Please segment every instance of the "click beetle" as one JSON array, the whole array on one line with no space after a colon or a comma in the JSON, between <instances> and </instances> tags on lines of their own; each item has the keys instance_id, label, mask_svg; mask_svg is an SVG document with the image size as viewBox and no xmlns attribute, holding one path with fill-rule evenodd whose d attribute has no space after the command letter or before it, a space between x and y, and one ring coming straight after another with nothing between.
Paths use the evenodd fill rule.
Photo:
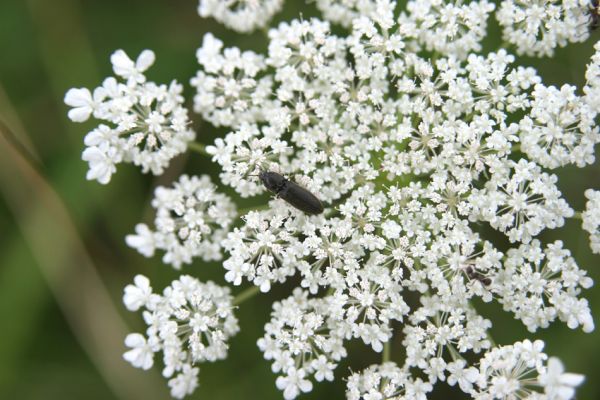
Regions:
<instances>
[{"instance_id":1,"label":"click beetle","mask_svg":"<svg viewBox=\"0 0 600 400\"><path fill-rule=\"evenodd\" d=\"M276 172L263 170L258 175L259 179L268 190L291 205L307 214L312 215L321 214L324 210L323 205L317 197L309 191L296 183L287 179L282 175Z\"/></svg>"}]
</instances>

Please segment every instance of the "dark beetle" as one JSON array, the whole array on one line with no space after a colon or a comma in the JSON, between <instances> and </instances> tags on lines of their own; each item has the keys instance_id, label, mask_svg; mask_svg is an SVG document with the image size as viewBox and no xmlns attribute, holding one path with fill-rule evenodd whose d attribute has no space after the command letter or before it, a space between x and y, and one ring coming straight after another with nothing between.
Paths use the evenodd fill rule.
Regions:
<instances>
[{"instance_id":1,"label":"dark beetle","mask_svg":"<svg viewBox=\"0 0 600 400\"><path fill-rule=\"evenodd\" d=\"M294 182L287 179L279 173L263 170L257 175L267 189L281 198L291 205L307 214L314 215L322 213L324 209L319 199L309 191Z\"/></svg>"}]
</instances>

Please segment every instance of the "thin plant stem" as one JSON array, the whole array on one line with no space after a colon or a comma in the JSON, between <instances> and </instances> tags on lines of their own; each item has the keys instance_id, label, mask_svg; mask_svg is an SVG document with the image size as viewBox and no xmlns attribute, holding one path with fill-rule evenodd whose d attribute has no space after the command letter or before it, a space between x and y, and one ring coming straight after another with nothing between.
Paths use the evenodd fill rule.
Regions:
<instances>
[{"instance_id":1,"label":"thin plant stem","mask_svg":"<svg viewBox=\"0 0 600 400\"><path fill-rule=\"evenodd\" d=\"M257 286L253 286L251 287L246 289L237 295L234 299L232 303L235 306L242 304L245 301L253 297L260 292L260 288Z\"/></svg>"},{"instance_id":2,"label":"thin plant stem","mask_svg":"<svg viewBox=\"0 0 600 400\"><path fill-rule=\"evenodd\" d=\"M386 342L384 344L382 358L382 363L384 363L390 361L391 357L391 342L392 338L391 338Z\"/></svg>"},{"instance_id":3,"label":"thin plant stem","mask_svg":"<svg viewBox=\"0 0 600 400\"><path fill-rule=\"evenodd\" d=\"M189 149L190 149L200 154L207 156L212 156L206 150L206 145L203 144L198 142L189 142L187 145Z\"/></svg>"}]
</instances>

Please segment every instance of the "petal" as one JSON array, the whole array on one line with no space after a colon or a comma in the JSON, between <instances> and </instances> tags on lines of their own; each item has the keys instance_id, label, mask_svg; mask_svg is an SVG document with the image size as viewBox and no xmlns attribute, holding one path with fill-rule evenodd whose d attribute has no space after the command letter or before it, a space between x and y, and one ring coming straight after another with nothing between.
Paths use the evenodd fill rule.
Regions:
<instances>
[{"instance_id":1,"label":"petal","mask_svg":"<svg viewBox=\"0 0 600 400\"><path fill-rule=\"evenodd\" d=\"M312 382L311 382L308 380L301 380L299 383L299 387L302 392L309 392L312 390L313 386Z\"/></svg>"},{"instance_id":2,"label":"petal","mask_svg":"<svg viewBox=\"0 0 600 400\"><path fill-rule=\"evenodd\" d=\"M126 337L124 342L127 347L131 348L135 348L143 346L146 344L146 340L145 340L144 336L138 333L131 333L126 336Z\"/></svg>"},{"instance_id":3,"label":"petal","mask_svg":"<svg viewBox=\"0 0 600 400\"><path fill-rule=\"evenodd\" d=\"M134 281L135 285L141 289L149 289L150 287L150 283L149 279L146 276L139 274L134 277Z\"/></svg>"},{"instance_id":4,"label":"petal","mask_svg":"<svg viewBox=\"0 0 600 400\"><path fill-rule=\"evenodd\" d=\"M574 386L572 387L578 386L585 380L585 376L580 374L572 373L563 373L560 377L560 382L565 385Z\"/></svg>"},{"instance_id":5,"label":"petal","mask_svg":"<svg viewBox=\"0 0 600 400\"><path fill-rule=\"evenodd\" d=\"M155 59L155 55L153 51L151 50L144 50L138 57L136 61L135 68L140 72L142 72L146 70L154 63Z\"/></svg>"},{"instance_id":6,"label":"petal","mask_svg":"<svg viewBox=\"0 0 600 400\"><path fill-rule=\"evenodd\" d=\"M64 103L72 107L76 107L89 106L92 102L92 96L90 91L86 88L70 88L65 95L64 99Z\"/></svg>"},{"instance_id":7,"label":"petal","mask_svg":"<svg viewBox=\"0 0 600 400\"><path fill-rule=\"evenodd\" d=\"M113 66L114 73L120 76L127 77L130 75L134 68L134 63L127 55L123 50L120 49L116 51L111 55L111 62Z\"/></svg>"},{"instance_id":8,"label":"petal","mask_svg":"<svg viewBox=\"0 0 600 400\"><path fill-rule=\"evenodd\" d=\"M71 121L76 122L84 122L88 120L91 114L92 110L92 108L88 106L84 107L79 107L71 109L68 113L68 117Z\"/></svg>"}]
</instances>

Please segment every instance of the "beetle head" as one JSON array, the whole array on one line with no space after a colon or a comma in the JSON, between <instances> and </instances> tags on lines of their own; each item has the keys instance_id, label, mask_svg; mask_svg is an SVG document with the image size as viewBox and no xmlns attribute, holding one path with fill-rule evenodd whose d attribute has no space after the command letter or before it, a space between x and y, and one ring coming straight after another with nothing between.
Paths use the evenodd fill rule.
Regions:
<instances>
[{"instance_id":1,"label":"beetle head","mask_svg":"<svg viewBox=\"0 0 600 400\"><path fill-rule=\"evenodd\" d=\"M270 191L276 193L283 189L286 182L287 181L285 177L278 173L270 171L263 170L257 175L266 188Z\"/></svg>"}]
</instances>

